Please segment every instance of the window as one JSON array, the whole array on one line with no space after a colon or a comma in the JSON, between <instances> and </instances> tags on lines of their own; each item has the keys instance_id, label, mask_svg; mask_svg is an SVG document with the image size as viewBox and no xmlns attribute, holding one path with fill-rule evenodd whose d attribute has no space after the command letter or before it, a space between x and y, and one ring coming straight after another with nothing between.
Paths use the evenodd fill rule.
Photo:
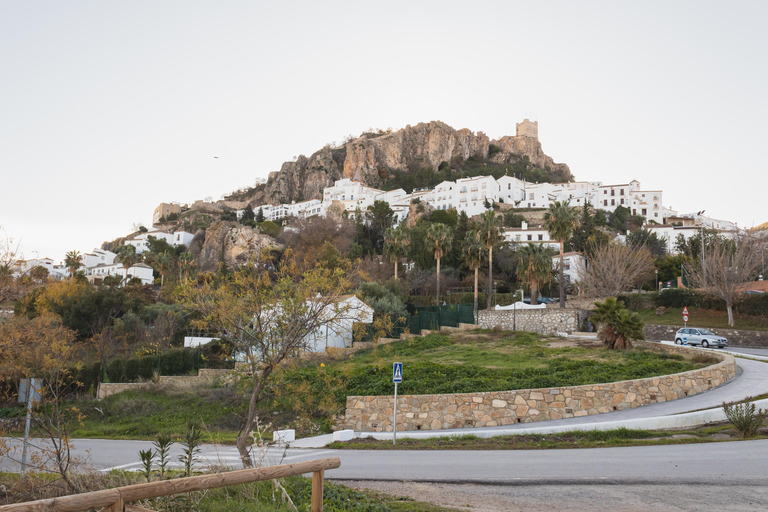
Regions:
<instances>
[{"instance_id":1,"label":"window","mask_svg":"<svg viewBox=\"0 0 768 512\"><path fill-rule=\"evenodd\" d=\"M607 190L604 190L604 194L607 194Z\"/></svg>"},{"instance_id":2,"label":"window","mask_svg":"<svg viewBox=\"0 0 768 512\"><path fill-rule=\"evenodd\" d=\"M624 198L621 198L620 203L621 204L623 205L624 203Z\"/></svg>"},{"instance_id":3,"label":"window","mask_svg":"<svg viewBox=\"0 0 768 512\"><path fill-rule=\"evenodd\" d=\"M534 199L535 197L533 193L531 193L529 199Z\"/></svg>"},{"instance_id":4,"label":"window","mask_svg":"<svg viewBox=\"0 0 768 512\"><path fill-rule=\"evenodd\" d=\"M641 213L643 216L647 215L647 209L641 209Z\"/></svg>"},{"instance_id":5,"label":"window","mask_svg":"<svg viewBox=\"0 0 768 512\"><path fill-rule=\"evenodd\" d=\"M532 235L528 234L530 235L527 235L527 239L528 241L532 241Z\"/></svg>"},{"instance_id":6,"label":"window","mask_svg":"<svg viewBox=\"0 0 768 512\"><path fill-rule=\"evenodd\" d=\"M620 195L624 195L624 189L621 189L620 191Z\"/></svg>"},{"instance_id":7,"label":"window","mask_svg":"<svg viewBox=\"0 0 768 512\"><path fill-rule=\"evenodd\" d=\"M604 200L604 206L607 206L608 205L608 201L606 200Z\"/></svg>"},{"instance_id":8,"label":"window","mask_svg":"<svg viewBox=\"0 0 768 512\"><path fill-rule=\"evenodd\" d=\"M654 212L654 217L658 217L658 212Z\"/></svg>"},{"instance_id":9,"label":"window","mask_svg":"<svg viewBox=\"0 0 768 512\"><path fill-rule=\"evenodd\" d=\"M543 235L541 234L538 235L538 240L541 241L543 240Z\"/></svg>"},{"instance_id":10,"label":"window","mask_svg":"<svg viewBox=\"0 0 768 512\"><path fill-rule=\"evenodd\" d=\"M615 194L615 190L611 189L611 196L614 196Z\"/></svg>"},{"instance_id":11,"label":"window","mask_svg":"<svg viewBox=\"0 0 768 512\"><path fill-rule=\"evenodd\" d=\"M611 205L614 206L615 204L615 199L611 199Z\"/></svg>"},{"instance_id":12,"label":"window","mask_svg":"<svg viewBox=\"0 0 768 512\"><path fill-rule=\"evenodd\" d=\"M508 186L508 190L511 190L511 183L509 183Z\"/></svg>"}]
</instances>

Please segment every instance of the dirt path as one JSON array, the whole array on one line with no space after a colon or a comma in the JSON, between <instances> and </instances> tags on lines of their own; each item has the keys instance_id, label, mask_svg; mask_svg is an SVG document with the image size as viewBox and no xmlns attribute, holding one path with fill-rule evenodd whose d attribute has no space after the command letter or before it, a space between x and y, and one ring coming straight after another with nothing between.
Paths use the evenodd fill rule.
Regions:
<instances>
[{"instance_id":1,"label":"dirt path","mask_svg":"<svg viewBox=\"0 0 768 512\"><path fill-rule=\"evenodd\" d=\"M505 486L464 484L458 485L405 482L353 481L336 481L347 486L359 489L369 489L396 496L407 496L413 499L459 510L497 512L517 511L536 512L668 512L726 510L730 512L768 510L768 489L756 486L654 485L565 485L559 486L547 485Z\"/></svg>"}]
</instances>

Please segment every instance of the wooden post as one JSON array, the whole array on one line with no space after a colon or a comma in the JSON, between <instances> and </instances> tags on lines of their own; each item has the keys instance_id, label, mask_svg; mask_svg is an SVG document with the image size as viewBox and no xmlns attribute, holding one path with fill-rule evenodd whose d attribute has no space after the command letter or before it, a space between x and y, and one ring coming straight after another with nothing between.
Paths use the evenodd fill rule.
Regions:
<instances>
[{"instance_id":1,"label":"wooden post","mask_svg":"<svg viewBox=\"0 0 768 512\"><path fill-rule=\"evenodd\" d=\"M313 472L312 483L311 508L311 512L322 512L323 508L324 480L324 470L321 470Z\"/></svg>"}]
</instances>

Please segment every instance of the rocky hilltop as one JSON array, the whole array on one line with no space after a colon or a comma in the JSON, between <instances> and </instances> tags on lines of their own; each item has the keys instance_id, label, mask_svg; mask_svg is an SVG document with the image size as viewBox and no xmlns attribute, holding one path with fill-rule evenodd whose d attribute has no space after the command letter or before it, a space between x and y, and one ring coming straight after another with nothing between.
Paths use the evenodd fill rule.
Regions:
<instances>
[{"instance_id":1,"label":"rocky hilltop","mask_svg":"<svg viewBox=\"0 0 768 512\"><path fill-rule=\"evenodd\" d=\"M553 182L570 181L572 177L567 165L555 163L552 158L544 154L537 136L537 125L526 120L517 126L517 135L491 140L482 132L475 133L465 128L457 130L440 121L421 123L395 131L383 131L364 133L338 147L327 146L308 157L301 155L294 161L285 162L278 172L271 173L267 184L260 186L249 199L253 204L298 201L321 197L323 188L332 185L335 180L349 178L377 188L383 187L394 173L412 173L421 169L446 170L461 171L469 161L489 165L517 164L521 163L541 171Z\"/></svg>"}]
</instances>

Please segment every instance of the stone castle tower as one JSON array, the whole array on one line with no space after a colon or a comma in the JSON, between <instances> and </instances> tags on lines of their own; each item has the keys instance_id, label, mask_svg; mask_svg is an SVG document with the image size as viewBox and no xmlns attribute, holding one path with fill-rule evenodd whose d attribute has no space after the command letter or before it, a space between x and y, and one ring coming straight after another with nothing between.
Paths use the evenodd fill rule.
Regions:
<instances>
[{"instance_id":1,"label":"stone castle tower","mask_svg":"<svg viewBox=\"0 0 768 512\"><path fill-rule=\"evenodd\" d=\"M522 122L516 124L516 136L521 137L530 137L538 140L538 121L531 122L527 118Z\"/></svg>"}]
</instances>

